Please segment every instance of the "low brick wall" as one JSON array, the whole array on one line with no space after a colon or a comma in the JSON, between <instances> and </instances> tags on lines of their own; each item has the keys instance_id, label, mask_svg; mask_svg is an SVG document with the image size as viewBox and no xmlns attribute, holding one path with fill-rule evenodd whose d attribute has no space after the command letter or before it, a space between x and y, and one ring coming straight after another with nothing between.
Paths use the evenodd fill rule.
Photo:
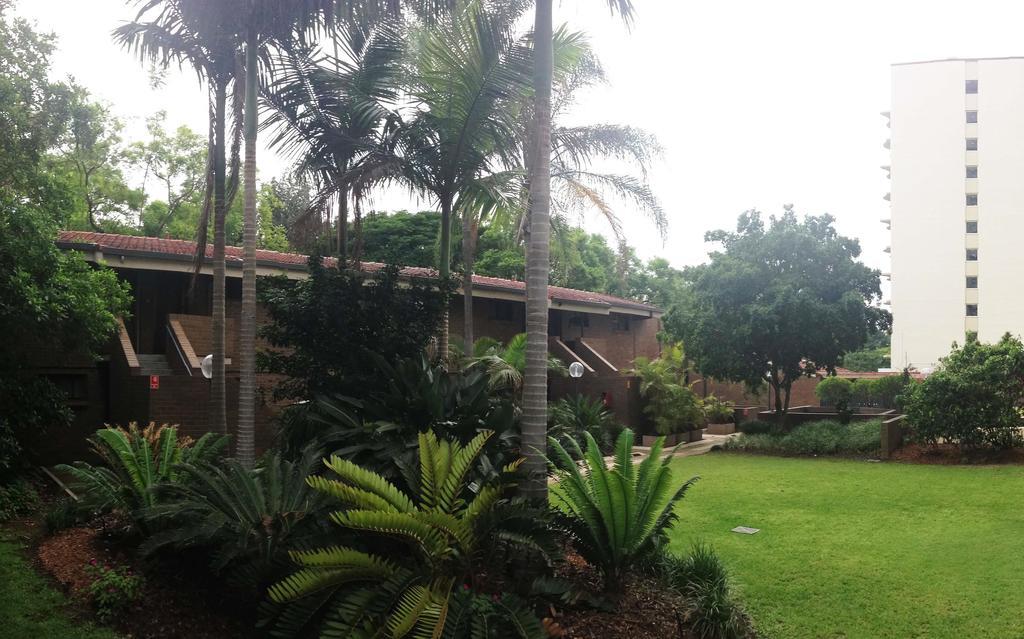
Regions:
<instances>
[{"instance_id":1,"label":"low brick wall","mask_svg":"<svg viewBox=\"0 0 1024 639\"><path fill-rule=\"evenodd\" d=\"M908 433L907 421L905 415L900 415L883 421L881 431L881 454L883 458L890 458L894 452L900 448L903 444L904 440Z\"/></svg>"}]
</instances>

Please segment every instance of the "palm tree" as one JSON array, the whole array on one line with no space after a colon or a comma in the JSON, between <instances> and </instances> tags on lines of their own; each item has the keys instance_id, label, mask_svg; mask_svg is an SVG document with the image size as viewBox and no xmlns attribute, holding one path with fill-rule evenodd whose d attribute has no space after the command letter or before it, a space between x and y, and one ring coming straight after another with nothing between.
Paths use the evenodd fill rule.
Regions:
<instances>
[{"instance_id":1,"label":"palm tree","mask_svg":"<svg viewBox=\"0 0 1024 639\"><path fill-rule=\"evenodd\" d=\"M347 243L348 209L351 192L347 180L349 167L367 150L379 144L384 124L392 115L388 107L397 101L401 53L403 49L401 30L395 24L383 22L367 27L350 23L339 26L332 41L333 55L311 46L291 46L275 58L273 78L262 95L269 112L263 126L275 132L269 144L295 160L295 172L312 178L319 188L308 208L308 212L319 211L335 199L338 210L336 249L340 268L347 262ZM359 238L352 258L358 262Z\"/></svg>"},{"instance_id":2,"label":"palm tree","mask_svg":"<svg viewBox=\"0 0 1024 639\"><path fill-rule=\"evenodd\" d=\"M553 63L553 45L552 0L536 0L534 31L534 128L529 151L534 159L529 176L530 186L528 205L529 212L526 279L527 297L527 350L523 397L522 442L526 458L524 465L525 481L522 485L525 496L539 502L547 502L546 461L544 455L546 448L547 401L548 296L550 225L551 134ZM632 0L607 0L610 7L628 21L632 15Z\"/></svg>"},{"instance_id":3,"label":"palm tree","mask_svg":"<svg viewBox=\"0 0 1024 639\"><path fill-rule=\"evenodd\" d=\"M206 202L197 233L196 272L200 268L205 252L212 199L214 233L212 323L213 376L211 382L211 431L227 433L225 361L225 295L224 222L227 209L237 187L237 173L228 178L226 160L228 143L226 132L229 89L236 84L232 109L237 116L241 103L237 89L239 66L236 53L237 47L233 24L236 15L227 4L203 2L199 0L138 0L140 7L135 20L113 30L114 40L140 57L164 68L173 63L191 66L201 80L207 83L212 94L209 161L206 192ZM237 153L237 136L233 136L232 150L233 164Z\"/></svg>"},{"instance_id":4,"label":"palm tree","mask_svg":"<svg viewBox=\"0 0 1024 639\"><path fill-rule=\"evenodd\" d=\"M439 274L442 280L450 278L452 215L462 215L464 251L463 287L466 318L464 333L467 353L472 350L472 275L473 220L502 205L508 194L509 181L500 176L504 170L515 167L518 150L517 117L529 88L529 48L524 39L515 36L515 25L524 11L524 3L493 5L474 1L458 13L411 33L409 97L414 104L413 117L395 127L382 147L366 155L350 172L355 189L365 189L371 181L398 180L435 198L441 210ZM448 354L448 314L444 314L438 342L439 354L445 359Z\"/></svg>"}]
</instances>

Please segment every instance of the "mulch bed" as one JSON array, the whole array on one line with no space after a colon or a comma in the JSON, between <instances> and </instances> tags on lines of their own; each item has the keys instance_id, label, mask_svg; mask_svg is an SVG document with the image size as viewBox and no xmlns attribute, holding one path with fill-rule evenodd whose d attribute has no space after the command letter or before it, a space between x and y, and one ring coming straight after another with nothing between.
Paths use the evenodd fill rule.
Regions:
<instances>
[{"instance_id":1,"label":"mulch bed","mask_svg":"<svg viewBox=\"0 0 1024 639\"><path fill-rule=\"evenodd\" d=\"M906 445L894 452L891 458L892 461L920 464L953 465L968 464L1024 464L1024 449L996 450L983 449L975 451L964 451L952 444L925 445L912 443Z\"/></svg>"},{"instance_id":2,"label":"mulch bed","mask_svg":"<svg viewBox=\"0 0 1024 639\"><path fill-rule=\"evenodd\" d=\"M552 608L551 619L563 634L552 633L565 639L689 639L693 636L687 628L684 616L684 600L652 578L638 576L629 578L616 611L610 612L582 606L569 609ZM591 592L600 593L602 582L600 575L577 555L570 554L558 576L585 585Z\"/></svg>"},{"instance_id":3,"label":"mulch bed","mask_svg":"<svg viewBox=\"0 0 1024 639\"><path fill-rule=\"evenodd\" d=\"M92 559L98 563L130 565L146 577L143 593L139 600L116 625L130 637L172 639L234 639L252 635L239 614L232 614L233 604L225 599L223 594L199 582L182 566L143 565L132 560L102 536L101 531L91 527L80 527L66 530L41 540L37 546L36 555L40 567L53 577L62 590L81 608L88 608L89 603L85 589L91 581L86 569Z\"/></svg>"}]
</instances>

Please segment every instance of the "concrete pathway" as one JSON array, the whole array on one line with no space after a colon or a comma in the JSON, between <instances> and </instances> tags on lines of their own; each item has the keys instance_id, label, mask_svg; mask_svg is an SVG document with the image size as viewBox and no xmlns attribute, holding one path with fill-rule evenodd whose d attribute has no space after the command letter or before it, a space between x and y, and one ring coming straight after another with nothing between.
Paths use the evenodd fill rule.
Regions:
<instances>
[{"instance_id":1,"label":"concrete pathway","mask_svg":"<svg viewBox=\"0 0 1024 639\"><path fill-rule=\"evenodd\" d=\"M678 447L675 453L675 457L684 457L704 454L708 452L715 446L722 445L730 439L736 437L738 433L727 435L714 435L705 433L700 441L688 443ZM634 446L633 451L634 457L641 458L646 458L650 453L650 447ZM672 447L667 447L663 452L663 457L672 454Z\"/></svg>"}]
</instances>

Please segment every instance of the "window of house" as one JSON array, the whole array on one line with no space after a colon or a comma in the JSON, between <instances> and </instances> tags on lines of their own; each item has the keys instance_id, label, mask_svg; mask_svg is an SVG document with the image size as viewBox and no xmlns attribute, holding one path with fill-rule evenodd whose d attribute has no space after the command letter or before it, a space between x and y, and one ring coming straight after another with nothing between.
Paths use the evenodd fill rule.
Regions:
<instances>
[{"instance_id":1,"label":"window of house","mask_svg":"<svg viewBox=\"0 0 1024 639\"><path fill-rule=\"evenodd\" d=\"M978 94L978 80L966 80L965 85L965 92L968 94Z\"/></svg>"},{"instance_id":2,"label":"window of house","mask_svg":"<svg viewBox=\"0 0 1024 639\"><path fill-rule=\"evenodd\" d=\"M966 249L966 261L978 261L978 249Z\"/></svg>"},{"instance_id":3,"label":"window of house","mask_svg":"<svg viewBox=\"0 0 1024 639\"><path fill-rule=\"evenodd\" d=\"M619 331L625 332L630 330L630 320L631 318L627 315L618 315L614 317L614 330Z\"/></svg>"},{"instance_id":4,"label":"window of house","mask_svg":"<svg viewBox=\"0 0 1024 639\"><path fill-rule=\"evenodd\" d=\"M970 206L974 206L978 204L978 194L974 193L967 193L966 196L966 205Z\"/></svg>"},{"instance_id":5,"label":"window of house","mask_svg":"<svg viewBox=\"0 0 1024 639\"><path fill-rule=\"evenodd\" d=\"M966 150L972 151L976 151L978 148L978 142L977 138L966 138Z\"/></svg>"},{"instance_id":6,"label":"window of house","mask_svg":"<svg viewBox=\"0 0 1024 639\"><path fill-rule=\"evenodd\" d=\"M966 178L978 178L978 167L974 165L967 165L966 168Z\"/></svg>"},{"instance_id":7,"label":"window of house","mask_svg":"<svg viewBox=\"0 0 1024 639\"><path fill-rule=\"evenodd\" d=\"M966 123L977 123L978 119L978 111L966 111Z\"/></svg>"},{"instance_id":8,"label":"window of house","mask_svg":"<svg viewBox=\"0 0 1024 639\"><path fill-rule=\"evenodd\" d=\"M971 289L978 289L978 276L966 276L966 288Z\"/></svg>"},{"instance_id":9,"label":"window of house","mask_svg":"<svg viewBox=\"0 0 1024 639\"><path fill-rule=\"evenodd\" d=\"M973 234L978 232L978 221L966 221L966 233Z\"/></svg>"},{"instance_id":10,"label":"window of house","mask_svg":"<svg viewBox=\"0 0 1024 639\"><path fill-rule=\"evenodd\" d=\"M515 317L516 303L508 300L494 300L492 309L493 315L493 319L497 321L514 321Z\"/></svg>"},{"instance_id":11,"label":"window of house","mask_svg":"<svg viewBox=\"0 0 1024 639\"><path fill-rule=\"evenodd\" d=\"M978 304L966 304L966 315L969 317L978 317Z\"/></svg>"}]
</instances>

